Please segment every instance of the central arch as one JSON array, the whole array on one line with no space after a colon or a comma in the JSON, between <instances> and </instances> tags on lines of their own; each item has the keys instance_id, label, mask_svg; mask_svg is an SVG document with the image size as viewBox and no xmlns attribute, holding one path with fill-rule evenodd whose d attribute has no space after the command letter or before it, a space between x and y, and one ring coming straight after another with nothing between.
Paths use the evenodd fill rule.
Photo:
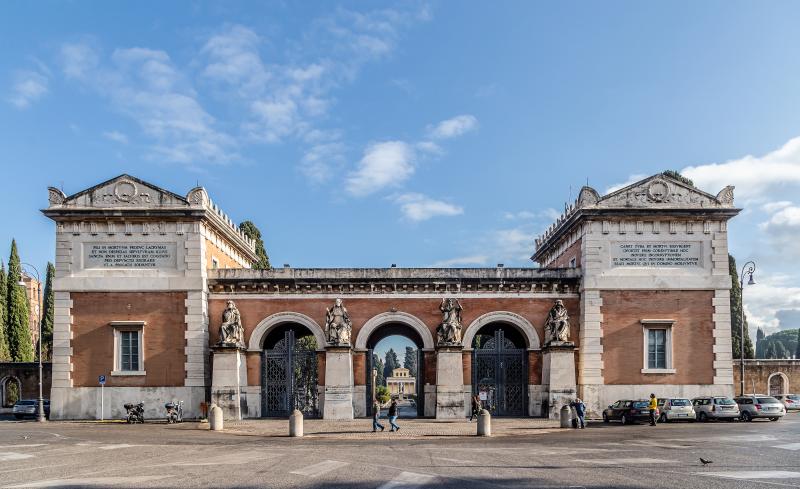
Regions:
<instances>
[{"instance_id":1,"label":"central arch","mask_svg":"<svg viewBox=\"0 0 800 489\"><path fill-rule=\"evenodd\" d=\"M465 349L471 349L474 338L478 331L484 326L495 322L512 324L525 336L528 350L537 350L541 349L539 336L533 325L525 318L517 314L507 311L494 311L482 315L477 318L468 325L463 336L463 344Z\"/></svg>"},{"instance_id":2,"label":"central arch","mask_svg":"<svg viewBox=\"0 0 800 489\"><path fill-rule=\"evenodd\" d=\"M404 312L394 311L396 312L384 312L373 317L366 322L359 331L355 344L355 348L363 350L368 348L367 343L371 335L380 327L386 324L393 323L397 323L404 324L414 329L421 339L423 348L431 350L435 348L434 338L425 323L415 316Z\"/></svg>"}]
</instances>

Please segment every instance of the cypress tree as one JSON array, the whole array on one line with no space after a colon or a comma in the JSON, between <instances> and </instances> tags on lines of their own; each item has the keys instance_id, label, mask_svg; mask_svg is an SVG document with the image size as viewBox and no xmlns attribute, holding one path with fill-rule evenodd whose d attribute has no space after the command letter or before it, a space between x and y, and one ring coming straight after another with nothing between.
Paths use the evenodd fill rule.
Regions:
<instances>
[{"instance_id":1,"label":"cypress tree","mask_svg":"<svg viewBox=\"0 0 800 489\"><path fill-rule=\"evenodd\" d=\"M19 285L22 277L21 264L15 240L12 240L12 244L7 281L7 322L8 340L12 361L19 362L30 362L34 360L33 348L29 322L29 314L28 301L25 287Z\"/></svg>"},{"instance_id":2,"label":"cypress tree","mask_svg":"<svg viewBox=\"0 0 800 489\"><path fill-rule=\"evenodd\" d=\"M385 357L384 376L386 379L392 375L393 370L400 367L399 361L397 356L393 349L390 348L386 353Z\"/></svg>"},{"instance_id":3,"label":"cypress tree","mask_svg":"<svg viewBox=\"0 0 800 489\"><path fill-rule=\"evenodd\" d=\"M271 268L269 258L265 250L264 244L260 230L255 225L252 221L247 220L240 223L239 228L244 234L255 241L255 249L258 259L252 266L253 269L258 269L262 270Z\"/></svg>"},{"instance_id":4,"label":"cypress tree","mask_svg":"<svg viewBox=\"0 0 800 489\"><path fill-rule=\"evenodd\" d=\"M385 386L384 365L383 361L379 358L377 354L373 354L373 368L377 370L375 380L376 386Z\"/></svg>"},{"instance_id":5,"label":"cypress tree","mask_svg":"<svg viewBox=\"0 0 800 489\"><path fill-rule=\"evenodd\" d=\"M742 292L735 260L733 256L729 254L729 271L732 282L732 287L730 293L731 331L732 335L732 348L733 358L740 358L741 339L742 311ZM754 358L752 341L749 335L748 325L746 316L744 319L744 358Z\"/></svg>"},{"instance_id":6,"label":"cypress tree","mask_svg":"<svg viewBox=\"0 0 800 489\"><path fill-rule=\"evenodd\" d=\"M796 345L794 357L796 359L800 359L800 328L798 328L797 342Z\"/></svg>"},{"instance_id":7,"label":"cypress tree","mask_svg":"<svg viewBox=\"0 0 800 489\"><path fill-rule=\"evenodd\" d=\"M775 358L776 354L776 350L775 345L773 342L769 342L765 349L765 358L767 359L771 359Z\"/></svg>"},{"instance_id":8,"label":"cypress tree","mask_svg":"<svg viewBox=\"0 0 800 489\"><path fill-rule=\"evenodd\" d=\"M756 357L754 358L764 358L764 346L765 334L761 328L759 327L757 330L756 353L755 351Z\"/></svg>"},{"instance_id":9,"label":"cypress tree","mask_svg":"<svg viewBox=\"0 0 800 489\"><path fill-rule=\"evenodd\" d=\"M411 375L415 377L417 376L417 351L412 347L408 346L405 348L404 363L404 368L409 369Z\"/></svg>"},{"instance_id":10,"label":"cypress tree","mask_svg":"<svg viewBox=\"0 0 800 489\"><path fill-rule=\"evenodd\" d=\"M41 342L42 340L42 361L48 361L52 360L53 335L54 309L54 301L53 280L55 272L54 265L49 261L47 266L42 309Z\"/></svg>"},{"instance_id":11,"label":"cypress tree","mask_svg":"<svg viewBox=\"0 0 800 489\"><path fill-rule=\"evenodd\" d=\"M11 359L10 351L8 342L7 313L7 302L6 298L7 282L5 267L5 263L0 263L0 361L10 361Z\"/></svg>"},{"instance_id":12,"label":"cypress tree","mask_svg":"<svg viewBox=\"0 0 800 489\"><path fill-rule=\"evenodd\" d=\"M780 341L776 341L775 344L775 354L774 358L781 359L783 359L787 357L787 350L784 344Z\"/></svg>"}]
</instances>

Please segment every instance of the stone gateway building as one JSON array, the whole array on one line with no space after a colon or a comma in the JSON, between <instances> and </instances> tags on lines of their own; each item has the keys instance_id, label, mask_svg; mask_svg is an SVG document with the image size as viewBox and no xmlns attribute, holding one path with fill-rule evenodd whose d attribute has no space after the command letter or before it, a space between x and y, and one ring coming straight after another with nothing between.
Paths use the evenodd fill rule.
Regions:
<instances>
[{"instance_id":1,"label":"stone gateway building","mask_svg":"<svg viewBox=\"0 0 800 489\"><path fill-rule=\"evenodd\" d=\"M51 415L54 419L100 418L100 375L104 375L104 418L123 417L125 402L144 401L146 418L162 417L165 402L183 399L189 417L199 416L202 402L220 404L228 418L288 416L293 409L328 419L348 419L371 415L372 349L385 337L400 333L416 344L419 354L415 390L419 415L446 419L467 416L472 394L479 394L487 409L497 416L557 416L560 407L579 395L593 414L622 397L721 395L733 395L727 236L727 221L740 211L734 207L732 186L714 196L661 173L604 196L589 187L535 243L533 258L541 268L476 268L250 269L256 259L255 246L198 186L182 196L125 174L70 196L50 187L48 208L42 212L56 223L56 297Z\"/></svg>"}]
</instances>

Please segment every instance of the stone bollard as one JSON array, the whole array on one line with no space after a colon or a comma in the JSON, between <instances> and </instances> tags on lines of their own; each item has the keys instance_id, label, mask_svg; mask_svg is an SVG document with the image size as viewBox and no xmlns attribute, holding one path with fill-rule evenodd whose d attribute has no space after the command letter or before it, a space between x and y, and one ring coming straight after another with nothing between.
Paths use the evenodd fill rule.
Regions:
<instances>
[{"instance_id":1,"label":"stone bollard","mask_svg":"<svg viewBox=\"0 0 800 489\"><path fill-rule=\"evenodd\" d=\"M223 431L223 414L222 410L219 406L213 405L210 412L209 417L210 429L214 431Z\"/></svg>"},{"instance_id":2,"label":"stone bollard","mask_svg":"<svg viewBox=\"0 0 800 489\"><path fill-rule=\"evenodd\" d=\"M478 416L477 425L477 436L491 436L491 415L489 411L484 408Z\"/></svg>"},{"instance_id":3,"label":"stone bollard","mask_svg":"<svg viewBox=\"0 0 800 489\"><path fill-rule=\"evenodd\" d=\"M571 428L572 426L571 419L572 421L572 412L569 406L566 405L561 408L560 413L560 428Z\"/></svg>"},{"instance_id":4,"label":"stone bollard","mask_svg":"<svg viewBox=\"0 0 800 489\"><path fill-rule=\"evenodd\" d=\"M295 409L289 418L289 437L303 437L303 425L304 419L303 414L299 410Z\"/></svg>"}]
</instances>

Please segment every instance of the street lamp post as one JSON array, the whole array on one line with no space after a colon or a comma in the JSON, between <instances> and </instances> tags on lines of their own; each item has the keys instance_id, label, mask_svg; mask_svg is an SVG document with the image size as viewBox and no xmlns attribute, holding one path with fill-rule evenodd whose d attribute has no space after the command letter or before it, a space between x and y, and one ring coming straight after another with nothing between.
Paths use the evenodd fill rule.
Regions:
<instances>
[{"instance_id":1,"label":"street lamp post","mask_svg":"<svg viewBox=\"0 0 800 489\"><path fill-rule=\"evenodd\" d=\"M37 318L38 322L38 389L39 393L37 401L37 422L45 422L46 418L44 410L43 387L42 343L42 289L42 285L38 269L32 265L27 263L22 263L22 265L31 269L35 272L38 285L37 287L38 293ZM24 281L19 281L21 286L25 286Z\"/></svg>"},{"instance_id":2,"label":"street lamp post","mask_svg":"<svg viewBox=\"0 0 800 489\"><path fill-rule=\"evenodd\" d=\"M744 325L745 319L743 299L744 283L744 278L746 274L749 275L748 285L754 285L755 283L753 277L756 267L755 263L752 261L748 261L743 267L740 276L740 298L742 303L741 305L740 338L740 395L743 396L745 387L745 379L744 352L745 348Z\"/></svg>"}]
</instances>

